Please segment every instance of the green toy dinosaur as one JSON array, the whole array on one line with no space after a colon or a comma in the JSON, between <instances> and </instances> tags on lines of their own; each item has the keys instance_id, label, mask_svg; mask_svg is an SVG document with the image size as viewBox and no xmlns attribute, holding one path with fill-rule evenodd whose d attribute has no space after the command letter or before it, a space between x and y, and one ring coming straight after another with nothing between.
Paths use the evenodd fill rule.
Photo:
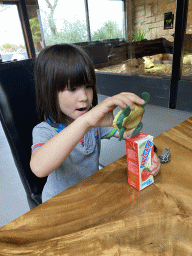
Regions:
<instances>
[{"instance_id":1,"label":"green toy dinosaur","mask_svg":"<svg viewBox=\"0 0 192 256\"><path fill-rule=\"evenodd\" d=\"M143 125L141 121L145 110L144 109L145 105L150 101L150 94L146 92L143 92L142 95L143 100L144 98L145 103L142 105L140 105L133 103L135 107L135 109L134 110L130 110L130 107L128 106L125 108L120 110L115 117L114 121L113 122L113 127L117 130L119 131L119 140L120 142L123 138L124 132L126 132L135 128L135 129L132 134L131 137L133 137L139 134L143 127Z\"/></svg>"}]
</instances>

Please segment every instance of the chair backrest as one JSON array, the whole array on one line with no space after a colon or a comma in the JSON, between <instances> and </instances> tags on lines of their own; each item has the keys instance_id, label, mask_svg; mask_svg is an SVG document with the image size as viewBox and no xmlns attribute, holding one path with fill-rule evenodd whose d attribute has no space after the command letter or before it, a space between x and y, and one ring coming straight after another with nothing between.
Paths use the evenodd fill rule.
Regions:
<instances>
[{"instance_id":1,"label":"chair backrest","mask_svg":"<svg viewBox=\"0 0 192 256\"><path fill-rule=\"evenodd\" d=\"M36 177L32 172L30 168L30 163L32 139L32 130L35 125L39 123L39 120L36 111L36 106L35 87L33 70L34 68L34 59L28 59L26 60L0 63L0 120L9 144L14 160L27 195L28 202L31 209L43 202L41 199L42 190L47 179L47 177L41 178Z\"/></svg>"}]
</instances>

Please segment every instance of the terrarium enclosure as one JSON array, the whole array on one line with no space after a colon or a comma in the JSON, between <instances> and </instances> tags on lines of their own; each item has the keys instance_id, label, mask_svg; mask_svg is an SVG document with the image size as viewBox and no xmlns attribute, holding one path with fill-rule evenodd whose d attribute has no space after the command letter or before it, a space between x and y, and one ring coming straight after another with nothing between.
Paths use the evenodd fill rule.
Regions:
<instances>
[{"instance_id":1,"label":"terrarium enclosure","mask_svg":"<svg viewBox=\"0 0 192 256\"><path fill-rule=\"evenodd\" d=\"M126 0L127 26L126 42L120 42L112 47L108 55L108 60L105 64L105 66L98 68L99 71L126 74L133 74L149 76L167 77L171 77L172 71L174 41L176 14L176 0L154 0L156 1L148 0ZM186 34L184 40L184 46L182 58L182 75L191 81L192 69L192 0L189 0L187 21Z\"/></svg>"}]
</instances>

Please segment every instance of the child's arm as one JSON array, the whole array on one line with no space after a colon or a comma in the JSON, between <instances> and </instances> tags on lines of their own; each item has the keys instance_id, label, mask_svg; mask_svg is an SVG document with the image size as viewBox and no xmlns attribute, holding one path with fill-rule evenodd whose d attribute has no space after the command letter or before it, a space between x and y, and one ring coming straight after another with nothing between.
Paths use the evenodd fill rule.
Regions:
<instances>
[{"instance_id":1,"label":"child's arm","mask_svg":"<svg viewBox=\"0 0 192 256\"><path fill-rule=\"evenodd\" d=\"M45 177L47 176L61 165L61 164L68 156L73 149L77 144L83 137L88 130L90 129L88 125L86 123L83 118L78 118L71 124L64 129L49 140L42 146L37 148L32 152L30 164L31 169L36 176L39 177Z\"/></svg>"},{"instance_id":2,"label":"child's arm","mask_svg":"<svg viewBox=\"0 0 192 256\"><path fill-rule=\"evenodd\" d=\"M34 150L31 157L30 166L35 175L39 177L46 177L52 172L60 166L77 144L83 137L92 127L99 126L103 127L106 126L112 126L113 120L113 110L118 106L124 109L128 104L132 110L135 106L131 103L143 104L144 101L136 95L131 93L122 93L106 99L85 114L79 117L63 130L53 137L42 146Z\"/></svg>"}]
</instances>

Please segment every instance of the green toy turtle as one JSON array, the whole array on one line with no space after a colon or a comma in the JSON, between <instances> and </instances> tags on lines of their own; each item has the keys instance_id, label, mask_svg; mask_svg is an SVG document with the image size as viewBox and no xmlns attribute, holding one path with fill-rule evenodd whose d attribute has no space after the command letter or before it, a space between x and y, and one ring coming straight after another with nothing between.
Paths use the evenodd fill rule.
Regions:
<instances>
[{"instance_id":1,"label":"green toy turtle","mask_svg":"<svg viewBox=\"0 0 192 256\"><path fill-rule=\"evenodd\" d=\"M133 137L139 134L143 127L143 125L141 121L145 110L144 109L145 105L150 101L150 94L146 92L143 92L142 95L143 100L144 98L145 103L142 105L140 105L133 103L135 107L135 109L134 110L130 110L130 107L128 106L125 108L120 110L115 117L114 121L113 122L113 127L117 130L119 131L119 140L120 142L123 138L124 133L126 130L126 132L135 128L135 129L132 134L131 137Z\"/></svg>"}]
</instances>

